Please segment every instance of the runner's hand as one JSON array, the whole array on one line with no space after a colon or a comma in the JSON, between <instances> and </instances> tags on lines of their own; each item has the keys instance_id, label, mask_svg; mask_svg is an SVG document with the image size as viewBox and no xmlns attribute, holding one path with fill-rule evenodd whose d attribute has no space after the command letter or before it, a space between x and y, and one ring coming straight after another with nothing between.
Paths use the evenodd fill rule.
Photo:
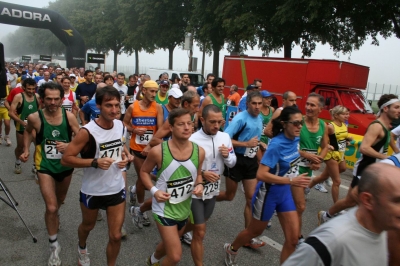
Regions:
<instances>
[{"instance_id":1,"label":"runner's hand","mask_svg":"<svg viewBox=\"0 0 400 266\"><path fill-rule=\"evenodd\" d=\"M126 167L126 166L128 162L128 158L125 154L125 153L124 151L121 155L122 159L123 160L118 162L118 167L121 169L125 167Z\"/></svg>"},{"instance_id":2,"label":"runner's hand","mask_svg":"<svg viewBox=\"0 0 400 266\"><path fill-rule=\"evenodd\" d=\"M113 159L106 157L102 158L99 158L97 161L98 165L98 169L99 168L103 170L108 170L111 165L114 161Z\"/></svg>"},{"instance_id":3,"label":"runner's hand","mask_svg":"<svg viewBox=\"0 0 400 266\"><path fill-rule=\"evenodd\" d=\"M203 175L203 179L204 178L208 181L213 183L219 180L220 178L220 176L215 173L211 171L204 171Z\"/></svg>"},{"instance_id":4,"label":"runner's hand","mask_svg":"<svg viewBox=\"0 0 400 266\"><path fill-rule=\"evenodd\" d=\"M135 134L140 136L144 135L147 130L146 128L135 128Z\"/></svg>"},{"instance_id":5,"label":"runner's hand","mask_svg":"<svg viewBox=\"0 0 400 266\"><path fill-rule=\"evenodd\" d=\"M324 160L323 159L321 156L309 153L307 153L306 159L307 159L313 163L319 164L320 163Z\"/></svg>"},{"instance_id":6,"label":"runner's hand","mask_svg":"<svg viewBox=\"0 0 400 266\"><path fill-rule=\"evenodd\" d=\"M305 188L308 187L309 183L311 182L311 178L307 176L307 173L304 173L292 179L291 185L294 186L301 187Z\"/></svg>"},{"instance_id":7,"label":"runner's hand","mask_svg":"<svg viewBox=\"0 0 400 266\"><path fill-rule=\"evenodd\" d=\"M29 151L22 153L19 158L21 161L25 163L26 162L29 160Z\"/></svg>"},{"instance_id":8,"label":"runner's hand","mask_svg":"<svg viewBox=\"0 0 400 266\"><path fill-rule=\"evenodd\" d=\"M161 190L157 190L154 194L154 198L155 198L157 202L164 202L171 198L170 194L165 192Z\"/></svg>"},{"instance_id":9,"label":"runner's hand","mask_svg":"<svg viewBox=\"0 0 400 266\"><path fill-rule=\"evenodd\" d=\"M228 147L224 146L224 144L221 144L223 145L218 148L220 153L222 156L222 157L227 158L229 155L229 151Z\"/></svg>"},{"instance_id":10,"label":"runner's hand","mask_svg":"<svg viewBox=\"0 0 400 266\"><path fill-rule=\"evenodd\" d=\"M311 163L309 168L312 170L319 170L321 165L320 163L316 164L317 163Z\"/></svg>"},{"instance_id":11,"label":"runner's hand","mask_svg":"<svg viewBox=\"0 0 400 266\"><path fill-rule=\"evenodd\" d=\"M256 147L258 144L258 137L256 136L254 137L248 141L247 142L247 147Z\"/></svg>"},{"instance_id":12,"label":"runner's hand","mask_svg":"<svg viewBox=\"0 0 400 266\"><path fill-rule=\"evenodd\" d=\"M57 151L61 152L59 153L64 153L64 152L66 149L68 145L68 143L56 141L56 147Z\"/></svg>"},{"instance_id":13,"label":"runner's hand","mask_svg":"<svg viewBox=\"0 0 400 266\"><path fill-rule=\"evenodd\" d=\"M203 194L203 190L204 186L202 185L196 185L193 190L192 193L193 194L197 196L197 197L201 197Z\"/></svg>"},{"instance_id":14,"label":"runner's hand","mask_svg":"<svg viewBox=\"0 0 400 266\"><path fill-rule=\"evenodd\" d=\"M141 153L142 154L140 155L147 156L149 151L150 151L151 148L150 145L147 145L143 150Z\"/></svg>"},{"instance_id":15,"label":"runner's hand","mask_svg":"<svg viewBox=\"0 0 400 266\"><path fill-rule=\"evenodd\" d=\"M135 157L131 154L128 154L128 160L129 164L131 162L133 162L134 158Z\"/></svg>"}]
</instances>

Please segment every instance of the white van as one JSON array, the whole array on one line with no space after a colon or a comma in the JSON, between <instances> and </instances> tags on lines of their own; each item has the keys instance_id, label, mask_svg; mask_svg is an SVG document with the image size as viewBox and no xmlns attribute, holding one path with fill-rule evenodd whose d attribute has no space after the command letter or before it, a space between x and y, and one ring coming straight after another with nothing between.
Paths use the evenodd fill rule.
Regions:
<instances>
[{"instance_id":1,"label":"white van","mask_svg":"<svg viewBox=\"0 0 400 266\"><path fill-rule=\"evenodd\" d=\"M183 71L177 70L157 69L153 68L149 68L146 72L146 74L150 76L152 80L158 80L160 75L164 73L168 73L169 79L173 80L177 77L181 79L183 74L188 74L192 85L196 87L202 86L205 82L203 75L197 72Z\"/></svg>"}]
</instances>

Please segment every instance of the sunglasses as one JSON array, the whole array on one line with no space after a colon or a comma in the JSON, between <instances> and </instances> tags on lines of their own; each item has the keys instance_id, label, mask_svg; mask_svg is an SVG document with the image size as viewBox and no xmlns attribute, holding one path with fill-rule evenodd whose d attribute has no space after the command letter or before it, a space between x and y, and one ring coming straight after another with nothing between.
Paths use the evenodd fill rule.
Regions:
<instances>
[{"instance_id":1,"label":"sunglasses","mask_svg":"<svg viewBox=\"0 0 400 266\"><path fill-rule=\"evenodd\" d=\"M298 121L300 120L297 120L293 121L283 121L286 123L291 123L292 125L297 127L301 125L302 126L304 122L302 120Z\"/></svg>"}]
</instances>

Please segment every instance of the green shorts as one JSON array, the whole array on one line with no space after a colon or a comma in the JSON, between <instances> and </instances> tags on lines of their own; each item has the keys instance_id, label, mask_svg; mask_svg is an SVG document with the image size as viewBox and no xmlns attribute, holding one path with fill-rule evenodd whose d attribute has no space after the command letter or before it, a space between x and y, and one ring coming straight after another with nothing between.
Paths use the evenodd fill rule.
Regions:
<instances>
[{"instance_id":1,"label":"green shorts","mask_svg":"<svg viewBox=\"0 0 400 266\"><path fill-rule=\"evenodd\" d=\"M304 173L308 173L307 174L310 178L312 175L312 170L308 167L299 166L299 175Z\"/></svg>"}]
</instances>

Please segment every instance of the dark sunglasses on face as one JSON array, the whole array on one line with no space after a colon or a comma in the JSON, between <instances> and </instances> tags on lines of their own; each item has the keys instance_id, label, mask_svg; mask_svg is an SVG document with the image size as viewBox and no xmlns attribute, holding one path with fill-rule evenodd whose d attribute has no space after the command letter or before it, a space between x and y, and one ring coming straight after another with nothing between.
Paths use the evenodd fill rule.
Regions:
<instances>
[{"instance_id":1,"label":"dark sunglasses on face","mask_svg":"<svg viewBox=\"0 0 400 266\"><path fill-rule=\"evenodd\" d=\"M292 121L283 121L286 123L291 123L292 125L297 127L301 125L302 126L304 122L301 120L296 120Z\"/></svg>"}]
</instances>

